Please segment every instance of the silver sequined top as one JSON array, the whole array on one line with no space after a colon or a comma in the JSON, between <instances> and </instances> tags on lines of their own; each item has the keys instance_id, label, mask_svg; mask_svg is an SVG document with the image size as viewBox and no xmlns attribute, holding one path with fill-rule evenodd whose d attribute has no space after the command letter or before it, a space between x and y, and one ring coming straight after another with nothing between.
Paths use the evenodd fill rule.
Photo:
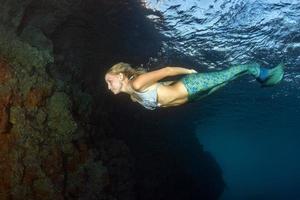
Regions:
<instances>
[{"instance_id":1,"label":"silver sequined top","mask_svg":"<svg viewBox=\"0 0 300 200\"><path fill-rule=\"evenodd\" d=\"M148 109L153 110L160 106L160 105L157 101L157 90L158 86L162 83L158 83L155 88L149 90L144 92L138 92L136 91L134 92L138 98L137 101L143 106Z\"/></svg>"}]
</instances>

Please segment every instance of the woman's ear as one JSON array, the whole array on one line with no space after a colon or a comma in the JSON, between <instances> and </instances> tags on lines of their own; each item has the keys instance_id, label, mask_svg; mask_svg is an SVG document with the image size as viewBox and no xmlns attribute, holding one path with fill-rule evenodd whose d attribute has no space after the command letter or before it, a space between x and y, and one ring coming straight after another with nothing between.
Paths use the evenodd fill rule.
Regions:
<instances>
[{"instance_id":1,"label":"woman's ear","mask_svg":"<svg viewBox=\"0 0 300 200\"><path fill-rule=\"evenodd\" d=\"M119 73L119 79L122 80L124 79L124 74L123 73Z\"/></svg>"}]
</instances>

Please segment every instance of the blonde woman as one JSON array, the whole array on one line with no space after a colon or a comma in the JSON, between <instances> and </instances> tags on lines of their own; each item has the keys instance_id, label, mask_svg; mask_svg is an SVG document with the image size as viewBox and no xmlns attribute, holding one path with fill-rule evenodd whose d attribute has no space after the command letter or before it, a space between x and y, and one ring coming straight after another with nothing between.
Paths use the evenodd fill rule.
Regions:
<instances>
[{"instance_id":1,"label":"blonde woman","mask_svg":"<svg viewBox=\"0 0 300 200\"><path fill-rule=\"evenodd\" d=\"M182 105L182 104L195 101L208 95L225 85L232 80L242 75L249 74L253 76L264 86L273 86L281 81L284 73L282 64L279 64L276 68L269 69L261 67L257 64L249 64L232 66L227 69L220 71L204 73L198 73L196 70L179 67L172 67L168 66L160 69L148 72L141 68L134 69L127 63L120 62L112 66L105 74L105 80L110 90L115 94L122 92L129 94L132 100L139 103L147 109L153 110L159 107L166 107ZM169 81L159 82L160 80L170 76L182 75L183 73L185 75L177 81Z\"/></svg>"}]
</instances>

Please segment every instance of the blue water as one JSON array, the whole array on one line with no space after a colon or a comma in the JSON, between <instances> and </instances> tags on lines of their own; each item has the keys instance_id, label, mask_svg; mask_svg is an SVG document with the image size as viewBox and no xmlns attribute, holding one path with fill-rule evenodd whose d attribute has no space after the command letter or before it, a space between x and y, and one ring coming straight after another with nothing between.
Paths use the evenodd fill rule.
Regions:
<instances>
[{"instance_id":1,"label":"blue water","mask_svg":"<svg viewBox=\"0 0 300 200\"><path fill-rule=\"evenodd\" d=\"M200 115L196 117L191 115L192 124L197 126L197 135L202 146L213 155L222 168L227 187L221 199L226 200L264 200L268 199L277 200L289 199L294 200L300 199L300 132L300 24L300 0L244 0L231 0L227 1L211 0L196 1L190 0L147 0L147 7L162 13L163 17L154 14L147 16L157 23L157 28L165 35L164 46L157 58L150 60L154 63L158 60L164 59L168 61L172 56L169 52L177 51L193 60L194 65L190 66L200 71L204 71L224 69L230 65L255 61L267 67L272 67L282 60L286 65L286 72L282 83L271 88L260 88L258 83L250 77L243 77L231 83L221 90L198 103L191 105Z\"/></svg>"},{"instance_id":2,"label":"blue water","mask_svg":"<svg viewBox=\"0 0 300 200\"><path fill-rule=\"evenodd\" d=\"M270 91L266 92L265 90L258 91L253 87L249 88L243 87L248 92L243 94L229 91L237 89L237 85L235 84L225 89L218 97L212 98L210 104L202 107L202 112L208 113L215 108L215 116L202 119L197 128L198 132L198 137L204 148L213 154L223 170L223 175L228 187L223 195L223 199L300 199L300 191L298 190L300 183L300 161L299 157L300 149L299 119L300 113L300 104L297 98L288 97L284 96L275 98L271 97ZM231 99L233 95L237 99Z\"/></svg>"}]
</instances>

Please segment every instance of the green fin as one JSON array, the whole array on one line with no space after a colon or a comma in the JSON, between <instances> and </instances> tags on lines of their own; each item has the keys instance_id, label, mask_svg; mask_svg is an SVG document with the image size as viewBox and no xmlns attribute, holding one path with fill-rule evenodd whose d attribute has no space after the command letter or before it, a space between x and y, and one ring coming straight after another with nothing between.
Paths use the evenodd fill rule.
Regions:
<instances>
[{"instance_id":1,"label":"green fin","mask_svg":"<svg viewBox=\"0 0 300 200\"><path fill-rule=\"evenodd\" d=\"M283 63L281 63L275 67L271 69L268 69L268 76L265 80L261 82L262 86L262 87L266 87L275 85L279 83L283 78L284 72L284 67Z\"/></svg>"}]
</instances>

